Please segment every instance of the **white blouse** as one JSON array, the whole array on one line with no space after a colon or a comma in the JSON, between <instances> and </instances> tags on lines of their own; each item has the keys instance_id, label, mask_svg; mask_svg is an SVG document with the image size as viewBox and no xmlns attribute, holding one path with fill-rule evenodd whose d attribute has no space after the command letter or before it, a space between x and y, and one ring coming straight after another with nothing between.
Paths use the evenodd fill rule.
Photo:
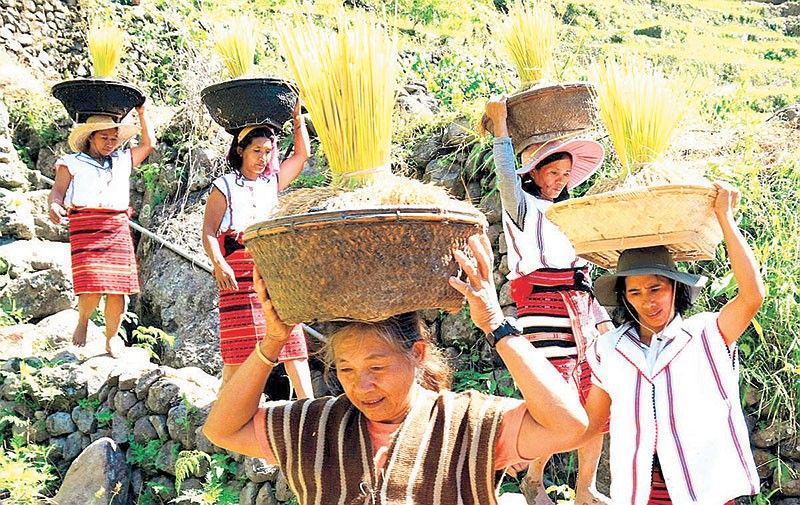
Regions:
<instances>
[{"instance_id":1,"label":"white blouse","mask_svg":"<svg viewBox=\"0 0 800 505\"><path fill-rule=\"evenodd\" d=\"M273 213L278 203L278 175L253 180L249 180L235 173L229 173L213 181L213 187L217 188L226 198L227 206L219 227L217 231L218 235L229 231L237 233L242 232L249 226L266 219Z\"/></svg>"},{"instance_id":2,"label":"white blouse","mask_svg":"<svg viewBox=\"0 0 800 505\"><path fill-rule=\"evenodd\" d=\"M127 210L129 206L130 176L132 169L132 158L130 149L115 151L101 163L83 152L66 155L56 161L56 166L66 166L72 178L65 195L64 204L66 208L77 207L101 208L119 210Z\"/></svg>"}]
</instances>

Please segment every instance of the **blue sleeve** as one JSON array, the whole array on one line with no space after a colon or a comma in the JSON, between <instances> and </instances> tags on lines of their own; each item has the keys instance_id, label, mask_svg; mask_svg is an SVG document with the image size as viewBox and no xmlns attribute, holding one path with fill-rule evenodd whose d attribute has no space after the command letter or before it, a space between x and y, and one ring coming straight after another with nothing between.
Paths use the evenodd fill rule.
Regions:
<instances>
[{"instance_id":1,"label":"blue sleeve","mask_svg":"<svg viewBox=\"0 0 800 505\"><path fill-rule=\"evenodd\" d=\"M516 158L510 137L494 138L493 145L494 160L502 206L518 227L522 229L526 212L526 203L519 179L516 173Z\"/></svg>"}]
</instances>

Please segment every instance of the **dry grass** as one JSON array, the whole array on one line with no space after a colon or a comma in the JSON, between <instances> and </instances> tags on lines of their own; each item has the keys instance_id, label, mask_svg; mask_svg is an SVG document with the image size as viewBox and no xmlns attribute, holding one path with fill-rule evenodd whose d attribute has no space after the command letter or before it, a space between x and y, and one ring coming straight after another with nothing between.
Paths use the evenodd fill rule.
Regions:
<instances>
[{"instance_id":1,"label":"dry grass","mask_svg":"<svg viewBox=\"0 0 800 505\"><path fill-rule=\"evenodd\" d=\"M87 34L87 40L88 50L92 61L94 77L109 78L114 77L117 66L121 58L124 42L124 32L117 26L110 22L106 21L93 23Z\"/></svg>"},{"instance_id":2,"label":"dry grass","mask_svg":"<svg viewBox=\"0 0 800 505\"><path fill-rule=\"evenodd\" d=\"M233 19L214 39L214 49L221 58L230 78L238 78L251 74L254 69L254 61L256 49L256 42L260 32L257 24L248 17L243 16Z\"/></svg>"},{"instance_id":3,"label":"dry grass","mask_svg":"<svg viewBox=\"0 0 800 505\"><path fill-rule=\"evenodd\" d=\"M527 3L520 0L515 0L509 11L507 18L498 30L498 34L501 40L503 49L515 67L522 82L521 87L526 88L551 77L553 72L553 55L558 41L557 30L560 24L550 12L550 5L542 2Z\"/></svg>"}]
</instances>

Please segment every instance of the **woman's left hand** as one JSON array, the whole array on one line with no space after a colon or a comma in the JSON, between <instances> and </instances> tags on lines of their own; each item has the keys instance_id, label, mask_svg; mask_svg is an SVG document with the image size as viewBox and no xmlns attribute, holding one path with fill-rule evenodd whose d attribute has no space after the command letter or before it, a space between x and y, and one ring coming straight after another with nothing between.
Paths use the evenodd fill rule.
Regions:
<instances>
[{"instance_id":1,"label":"woman's left hand","mask_svg":"<svg viewBox=\"0 0 800 505\"><path fill-rule=\"evenodd\" d=\"M727 183L719 181L715 181L714 185L717 190L717 193L714 204L714 210L718 218L723 218L734 213L738 206L740 198L740 193L737 188Z\"/></svg>"},{"instance_id":2,"label":"woman's left hand","mask_svg":"<svg viewBox=\"0 0 800 505\"><path fill-rule=\"evenodd\" d=\"M493 254L489 240L485 233L469 237L468 245L475 259L470 258L460 250L453 250L454 257L466 275L467 283L456 277L450 277L449 284L465 296L470 308L470 314L475 325L486 333L489 333L501 325L505 318L498 300L493 277Z\"/></svg>"},{"instance_id":3,"label":"woman's left hand","mask_svg":"<svg viewBox=\"0 0 800 505\"><path fill-rule=\"evenodd\" d=\"M283 322L278 315L269 297L266 285L256 267L253 268L253 279L254 289L261 303L266 325L266 334L265 339L269 339L278 342L284 343L288 340L292 327Z\"/></svg>"}]
</instances>

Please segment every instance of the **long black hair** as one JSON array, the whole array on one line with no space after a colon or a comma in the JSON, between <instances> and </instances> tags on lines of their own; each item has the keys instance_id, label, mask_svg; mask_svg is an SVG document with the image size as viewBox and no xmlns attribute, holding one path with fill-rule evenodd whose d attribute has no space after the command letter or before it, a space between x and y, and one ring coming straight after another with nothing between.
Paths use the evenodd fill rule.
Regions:
<instances>
[{"instance_id":1,"label":"long black hair","mask_svg":"<svg viewBox=\"0 0 800 505\"><path fill-rule=\"evenodd\" d=\"M233 169L237 171L241 169L243 158L239 153L237 148L245 149L257 138L265 137L271 139L275 144L276 136L274 131L270 128L266 126L260 126L248 132L241 141L237 140L239 135L242 130L238 130L234 135L226 158L229 166ZM273 145L272 148L277 149L277 145Z\"/></svg>"},{"instance_id":2,"label":"long black hair","mask_svg":"<svg viewBox=\"0 0 800 505\"><path fill-rule=\"evenodd\" d=\"M617 305L613 312L612 316L614 324L618 326L629 322L638 325L638 314L625 297L625 277L618 277L615 284L615 290ZM690 288L687 285L662 276L658 276L668 280L675 291L675 310L676 314L683 315L692 305Z\"/></svg>"},{"instance_id":3,"label":"long black hair","mask_svg":"<svg viewBox=\"0 0 800 505\"><path fill-rule=\"evenodd\" d=\"M535 170L539 170L546 165L558 161L566 159L570 160L572 163L572 155L567 152L557 152L549 155L544 158L533 167L531 171ZM521 185L522 189L528 193L538 198L541 198L541 190L535 182L529 172L522 176ZM568 199L570 196L566 186L559 195L554 200L554 202L559 202Z\"/></svg>"}]
</instances>

